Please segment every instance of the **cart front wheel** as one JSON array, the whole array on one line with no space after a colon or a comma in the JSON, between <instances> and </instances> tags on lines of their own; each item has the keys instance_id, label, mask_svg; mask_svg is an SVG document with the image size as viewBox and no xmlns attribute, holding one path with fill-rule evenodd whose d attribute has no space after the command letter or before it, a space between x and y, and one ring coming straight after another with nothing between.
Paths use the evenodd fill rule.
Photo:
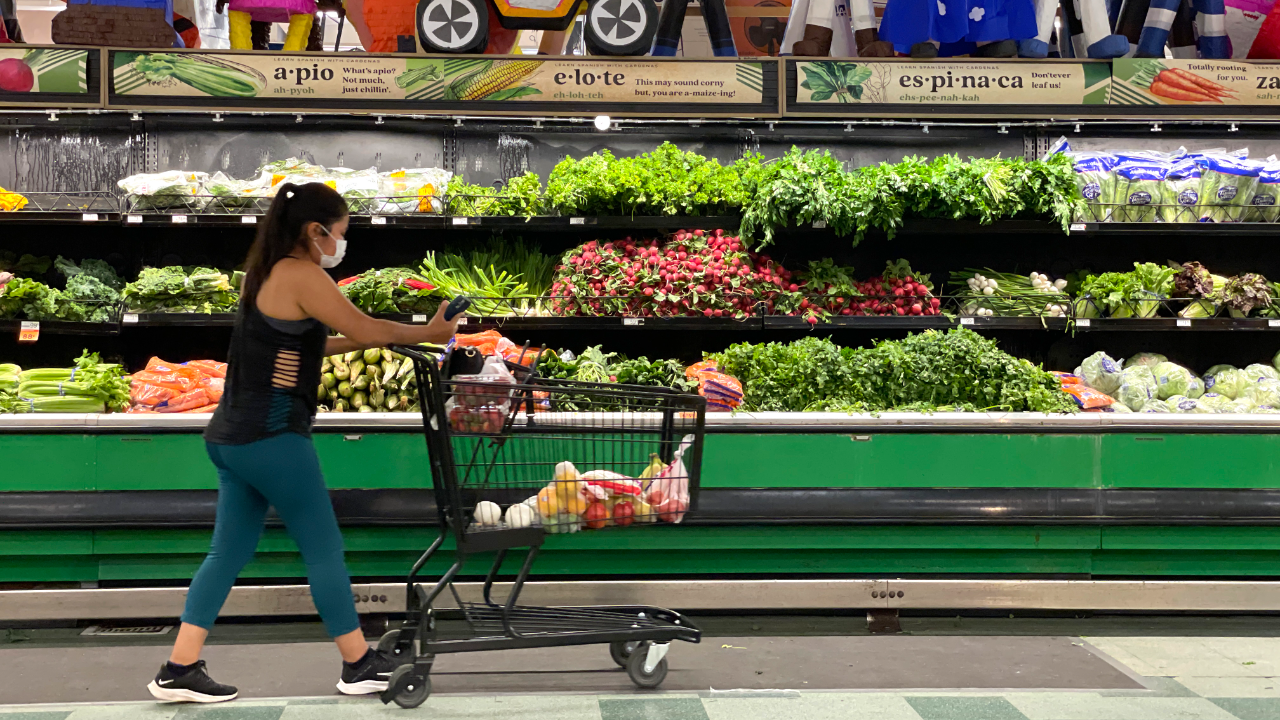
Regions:
<instances>
[{"instance_id":1,"label":"cart front wheel","mask_svg":"<svg viewBox=\"0 0 1280 720\"><path fill-rule=\"evenodd\" d=\"M668 671L668 664L665 656L648 672L644 671L650 645L645 643L634 649L627 661L627 670L629 677L637 687L649 689L656 688L664 681Z\"/></svg>"},{"instance_id":2,"label":"cart front wheel","mask_svg":"<svg viewBox=\"0 0 1280 720\"><path fill-rule=\"evenodd\" d=\"M418 673L414 665L403 665L394 671L388 683L390 689L395 693L392 698L397 705L403 708L410 709L418 707L424 703L431 693L431 683L429 677Z\"/></svg>"},{"instance_id":3,"label":"cart front wheel","mask_svg":"<svg viewBox=\"0 0 1280 720\"><path fill-rule=\"evenodd\" d=\"M609 647L611 657L618 666L624 669L628 667L628 663L635 650L642 644L638 641L617 641L610 643Z\"/></svg>"},{"instance_id":4,"label":"cart front wheel","mask_svg":"<svg viewBox=\"0 0 1280 720\"><path fill-rule=\"evenodd\" d=\"M482 50L488 40L488 8L483 0L420 0L416 8L417 26L420 41L428 53L464 53Z\"/></svg>"},{"instance_id":5,"label":"cart front wheel","mask_svg":"<svg viewBox=\"0 0 1280 720\"><path fill-rule=\"evenodd\" d=\"M411 660L410 651L402 650L398 650L396 646L399 640L401 633L401 629L393 629L384 634L378 643L377 650L393 658L398 659Z\"/></svg>"}]
</instances>

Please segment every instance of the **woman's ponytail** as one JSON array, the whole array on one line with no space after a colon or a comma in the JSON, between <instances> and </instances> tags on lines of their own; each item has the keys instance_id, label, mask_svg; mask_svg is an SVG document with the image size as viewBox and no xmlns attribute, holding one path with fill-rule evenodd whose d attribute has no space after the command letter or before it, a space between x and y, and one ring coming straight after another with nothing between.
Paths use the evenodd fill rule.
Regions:
<instances>
[{"instance_id":1,"label":"woman's ponytail","mask_svg":"<svg viewBox=\"0 0 1280 720\"><path fill-rule=\"evenodd\" d=\"M255 302L257 292L276 263L293 252L304 240L304 230L313 221L327 228L348 215L348 208L345 200L333 189L322 183L297 184L286 182L279 187L263 222L259 225L257 235L245 263L245 275L241 289L241 305Z\"/></svg>"}]
</instances>

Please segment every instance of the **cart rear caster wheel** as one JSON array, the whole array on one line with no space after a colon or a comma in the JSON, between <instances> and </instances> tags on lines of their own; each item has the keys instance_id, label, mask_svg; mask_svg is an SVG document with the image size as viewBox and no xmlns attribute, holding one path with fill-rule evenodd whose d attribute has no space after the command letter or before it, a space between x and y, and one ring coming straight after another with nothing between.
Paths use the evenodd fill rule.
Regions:
<instances>
[{"instance_id":1,"label":"cart rear caster wheel","mask_svg":"<svg viewBox=\"0 0 1280 720\"><path fill-rule=\"evenodd\" d=\"M658 20L658 9L654 0L591 0L587 7L585 27L585 42L590 53L594 55L621 56L635 56L648 54L657 30Z\"/></svg>"},{"instance_id":2,"label":"cart rear caster wheel","mask_svg":"<svg viewBox=\"0 0 1280 720\"><path fill-rule=\"evenodd\" d=\"M407 650L397 651L396 645L400 637L401 629L394 629L385 633L381 638L377 646L378 651L386 654L390 657L394 659L407 661L412 660L412 650Z\"/></svg>"},{"instance_id":3,"label":"cart rear caster wheel","mask_svg":"<svg viewBox=\"0 0 1280 720\"><path fill-rule=\"evenodd\" d=\"M393 672L388 684L389 691L395 692L391 699L402 708L410 709L418 707L424 703L430 695L432 687L429 677L419 674L414 665L402 665Z\"/></svg>"},{"instance_id":4,"label":"cart rear caster wheel","mask_svg":"<svg viewBox=\"0 0 1280 720\"><path fill-rule=\"evenodd\" d=\"M651 672L645 673L645 664L648 652L649 644L644 642L632 652L627 662L627 668L628 676L637 687L649 689L656 688L664 681L668 671L668 664L665 657L658 662Z\"/></svg>"},{"instance_id":5,"label":"cart rear caster wheel","mask_svg":"<svg viewBox=\"0 0 1280 720\"><path fill-rule=\"evenodd\" d=\"M611 657L618 666L624 669L628 667L629 659L637 648L642 644L638 641L617 641L610 643L609 649Z\"/></svg>"},{"instance_id":6,"label":"cart rear caster wheel","mask_svg":"<svg viewBox=\"0 0 1280 720\"><path fill-rule=\"evenodd\" d=\"M488 9L484 0L420 0L416 8L417 28L420 41L428 53L457 53L478 52L484 48L488 39Z\"/></svg>"}]
</instances>

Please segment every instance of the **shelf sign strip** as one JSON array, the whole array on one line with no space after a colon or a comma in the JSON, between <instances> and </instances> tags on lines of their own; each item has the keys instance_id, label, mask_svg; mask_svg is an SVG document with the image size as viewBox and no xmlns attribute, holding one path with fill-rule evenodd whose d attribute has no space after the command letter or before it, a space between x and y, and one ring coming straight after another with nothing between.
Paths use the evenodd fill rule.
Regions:
<instances>
[{"instance_id":1,"label":"shelf sign strip","mask_svg":"<svg viewBox=\"0 0 1280 720\"><path fill-rule=\"evenodd\" d=\"M921 62L823 60L819 61L795 61L795 103L800 104L835 104L852 113L860 105L1107 105L1110 99L1111 79L1110 64L1103 62L1082 62L984 61L980 62L926 61Z\"/></svg>"}]
</instances>

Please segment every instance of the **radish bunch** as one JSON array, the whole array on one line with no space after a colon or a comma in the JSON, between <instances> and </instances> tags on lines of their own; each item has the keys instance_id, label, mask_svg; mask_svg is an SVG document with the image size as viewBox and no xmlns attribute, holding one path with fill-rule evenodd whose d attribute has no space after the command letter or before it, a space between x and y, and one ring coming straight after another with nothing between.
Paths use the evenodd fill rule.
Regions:
<instances>
[{"instance_id":1,"label":"radish bunch","mask_svg":"<svg viewBox=\"0 0 1280 720\"><path fill-rule=\"evenodd\" d=\"M777 294L797 290L790 273L766 256L748 252L739 238L717 231L680 230L663 241L626 238L614 241L591 241L566 253L556 270L551 290L550 309L557 315L619 315L649 317L694 316L739 318L751 315L757 303L764 303L766 311L772 311Z\"/></svg>"},{"instance_id":2,"label":"radish bunch","mask_svg":"<svg viewBox=\"0 0 1280 720\"><path fill-rule=\"evenodd\" d=\"M801 289L802 298L795 309L787 314L803 316L811 325L833 316L931 316L940 314L941 299L933 296L927 276L917 275L904 260L888 263L885 272L878 276L852 283L818 282L811 277ZM842 294L841 286L848 291L848 298Z\"/></svg>"}]
</instances>

